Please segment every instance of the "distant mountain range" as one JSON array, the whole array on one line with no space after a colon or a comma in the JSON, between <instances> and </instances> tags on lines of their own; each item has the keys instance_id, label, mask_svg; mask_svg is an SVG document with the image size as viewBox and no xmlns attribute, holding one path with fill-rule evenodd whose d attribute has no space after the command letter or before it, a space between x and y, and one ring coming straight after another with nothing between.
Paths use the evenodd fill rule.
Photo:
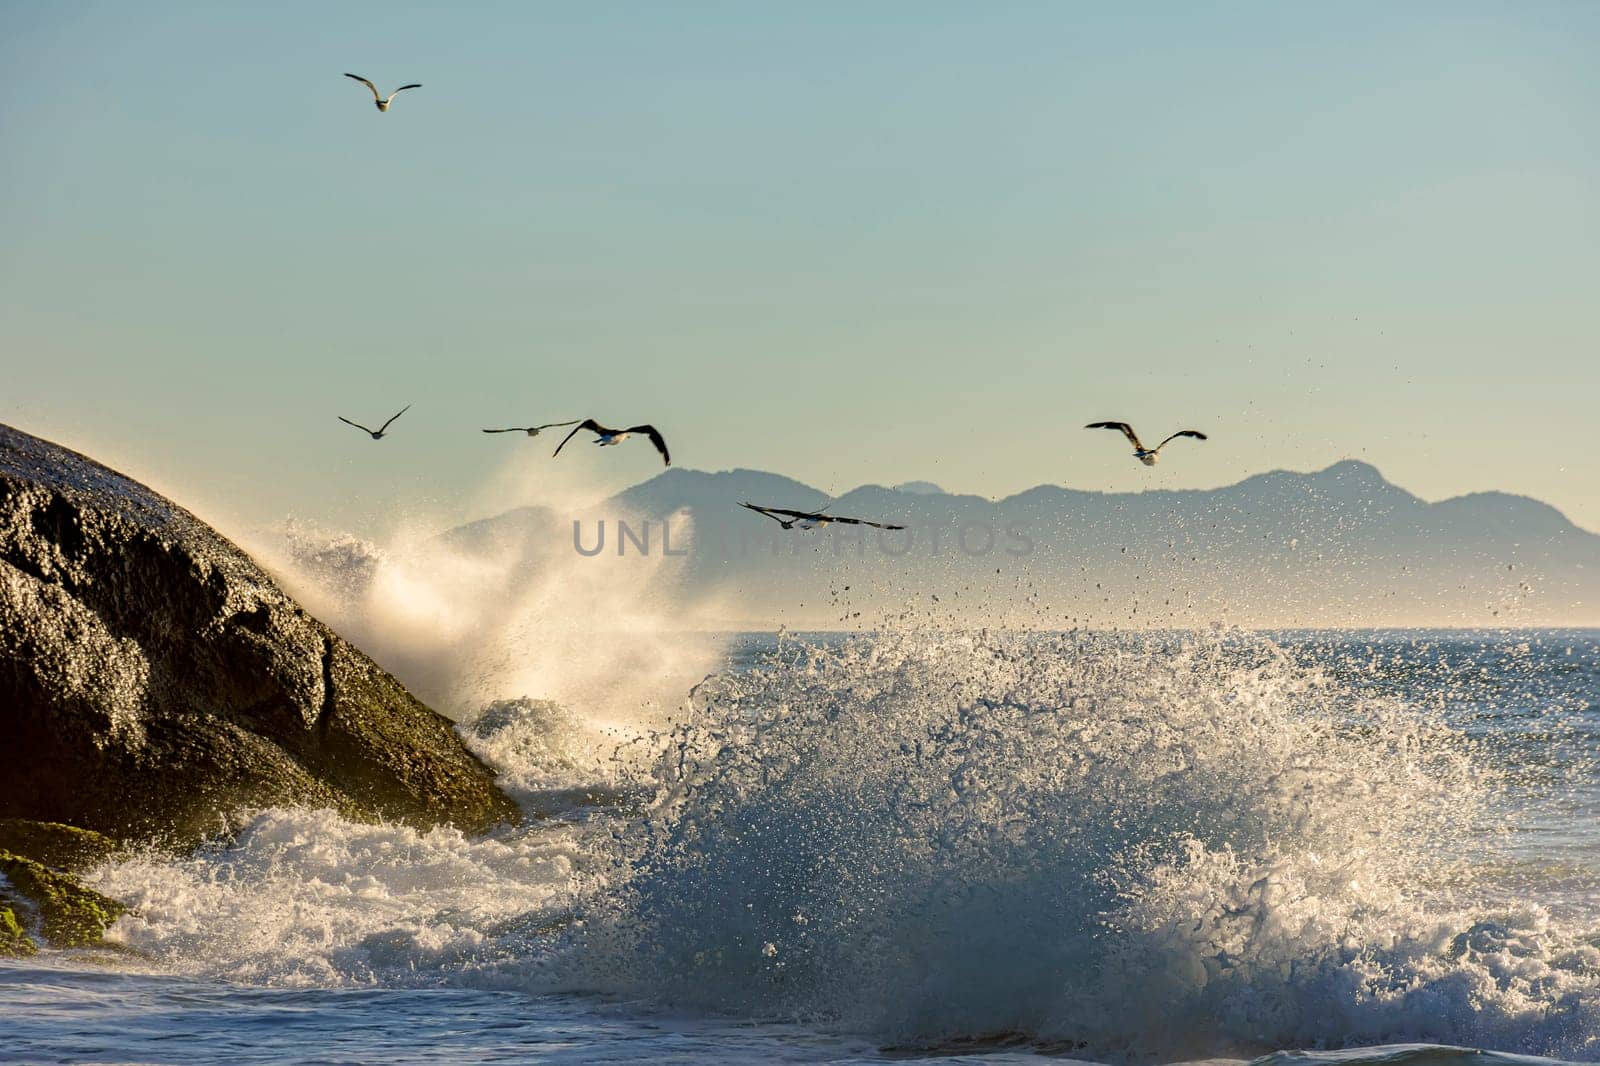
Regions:
<instances>
[{"instance_id":1,"label":"distant mountain range","mask_svg":"<svg viewBox=\"0 0 1600 1066\"><path fill-rule=\"evenodd\" d=\"M1373 465L1347 460L1315 473L1271 472L1216 490L1104 493L1040 486L998 501L946 493L928 482L858 488L827 504L834 513L904 524L904 534L835 525L815 532L787 531L737 503L808 509L828 502L825 493L780 475L744 469L713 473L674 468L577 515L526 508L462 527L447 535L458 543L519 541L535 556L594 554L590 565L622 565L646 555L668 569L685 604L712 603L730 625L847 626L906 609L944 619L1041 625L1193 625L1220 622L1269 627L1568 625L1600 625L1600 537L1573 525L1557 509L1525 497L1490 491L1429 504L1386 480Z\"/></svg>"}]
</instances>

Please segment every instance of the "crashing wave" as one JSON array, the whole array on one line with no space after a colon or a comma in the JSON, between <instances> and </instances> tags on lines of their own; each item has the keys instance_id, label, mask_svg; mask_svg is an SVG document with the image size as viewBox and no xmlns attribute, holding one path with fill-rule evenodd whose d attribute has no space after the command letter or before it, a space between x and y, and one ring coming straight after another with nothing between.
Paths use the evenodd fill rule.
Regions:
<instances>
[{"instance_id":1,"label":"crashing wave","mask_svg":"<svg viewBox=\"0 0 1600 1066\"><path fill-rule=\"evenodd\" d=\"M659 801L620 849L619 866L577 959L587 979L606 988L702 1009L808 1020L920 1045L1006 1032L1113 1056L1209 1054L1408 1040L1474 1043L1541 1054L1592 1055L1600 1028L1600 951L1557 930L1539 907L1474 917L1451 894L1470 872L1473 822L1496 791L1495 776L1475 766L1468 741L1429 713L1353 693L1291 662L1266 641L987 633L965 637L901 632L710 681L695 693L696 720L675 732L658 765Z\"/></svg>"},{"instance_id":2,"label":"crashing wave","mask_svg":"<svg viewBox=\"0 0 1600 1066\"><path fill-rule=\"evenodd\" d=\"M530 699L497 703L462 732L529 809L570 788L615 789L610 797L496 838L351 824L327 812L266 811L239 837L186 860L147 858L102 869L95 882L136 908L112 933L166 965L234 979L283 984L432 984L607 993L676 1010L793 1021L909 1049L1034 1045L1086 1058L1163 1059L1421 1041L1576 1059L1600 1058L1600 948L1536 903L1492 904L1476 881L1484 861L1481 823L1504 799L1492 754L1430 712L1352 687L1256 638L893 632L832 645L788 647L753 670L715 675L695 689L687 722L619 749L613 736L557 705ZM655 752L642 773L632 752Z\"/></svg>"}]
</instances>

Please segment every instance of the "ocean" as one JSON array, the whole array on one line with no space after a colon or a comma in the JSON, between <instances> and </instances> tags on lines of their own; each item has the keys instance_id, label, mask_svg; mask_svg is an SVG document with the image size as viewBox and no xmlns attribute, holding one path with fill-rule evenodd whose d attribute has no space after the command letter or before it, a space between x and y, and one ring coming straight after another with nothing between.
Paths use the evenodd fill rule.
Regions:
<instances>
[{"instance_id":1,"label":"ocean","mask_svg":"<svg viewBox=\"0 0 1600 1066\"><path fill-rule=\"evenodd\" d=\"M906 627L855 635L749 634L728 638L721 665L651 731L628 730L577 707L533 699L499 700L459 728L531 816L524 826L483 837L349 822L328 811L272 808L190 857L138 854L101 865L86 881L133 907L111 930L112 948L0 962L0 1058L7 1062L260 1063L1083 1061L1122 1063L1260 1059L1295 1063L1600 1061L1600 630L1079 633Z\"/></svg>"}]
</instances>

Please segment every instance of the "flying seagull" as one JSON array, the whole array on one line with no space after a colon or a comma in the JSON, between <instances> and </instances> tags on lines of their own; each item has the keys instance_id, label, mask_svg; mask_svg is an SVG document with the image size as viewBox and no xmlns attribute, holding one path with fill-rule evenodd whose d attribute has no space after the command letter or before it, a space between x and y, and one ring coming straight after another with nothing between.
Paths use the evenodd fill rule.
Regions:
<instances>
[{"instance_id":1,"label":"flying seagull","mask_svg":"<svg viewBox=\"0 0 1600 1066\"><path fill-rule=\"evenodd\" d=\"M1084 428L1096 428L1117 430L1123 433L1135 449L1134 456L1147 466L1153 466L1157 463L1161 449L1172 440L1181 437L1189 437L1204 441L1208 439L1204 433L1192 430L1181 430L1169 436L1153 449L1146 449L1131 426L1123 422L1098 422L1089 424Z\"/></svg>"},{"instance_id":2,"label":"flying seagull","mask_svg":"<svg viewBox=\"0 0 1600 1066\"><path fill-rule=\"evenodd\" d=\"M632 434L639 433L646 435L661 455L665 465L670 466L671 462L666 443L660 433L652 425L640 425L621 430L611 429L603 426L592 419L586 419L572 430L556 449L552 456L557 456L568 441L581 430L590 430L598 436L594 443L602 446L615 445L626 439Z\"/></svg>"},{"instance_id":3,"label":"flying seagull","mask_svg":"<svg viewBox=\"0 0 1600 1066\"><path fill-rule=\"evenodd\" d=\"M778 521L783 529L791 529L797 526L804 531L823 527L831 523L863 525L886 530L903 530L905 526L831 515L821 512L809 512L759 506L746 502L740 502L741 506Z\"/></svg>"},{"instance_id":4,"label":"flying seagull","mask_svg":"<svg viewBox=\"0 0 1600 1066\"><path fill-rule=\"evenodd\" d=\"M386 97L381 96L377 88L370 80L355 74L345 73L347 77L365 84L374 95L375 105L380 112L387 112L394 97L401 91L421 87L421 83L406 84L400 87Z\"/></svg>"},{"instance_id":5,"label":"flying seagull","mask_svg":"<svg viewBox=\"0 0 1600 1066\"><path fill-rule=\"evenodd\" d=\"M562 426L575 425L577 420L526 427L512 427L500 429L483 429L482 432L487 433L523 432L530 437L537 436L542 430Z\"/></svg>"},{"instance_id":6,"label":"flying seagull","mask_svg":"<svg viewBox=\"0 0 1600 1066\"><path fill-rule=\"evenodd\" d=\"M388 419L376 432L365 426L347 419L342 416L337 416L340 421L368 433L373 440L379 440L384 437L389 426L409 409L410 404Z\"/></svg>"}]
</instances>

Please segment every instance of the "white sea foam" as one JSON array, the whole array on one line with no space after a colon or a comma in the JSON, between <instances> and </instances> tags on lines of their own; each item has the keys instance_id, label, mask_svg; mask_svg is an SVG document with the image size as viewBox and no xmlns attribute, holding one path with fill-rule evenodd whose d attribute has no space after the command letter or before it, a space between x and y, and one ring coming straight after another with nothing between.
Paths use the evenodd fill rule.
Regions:
<instances>
[{"instance_id":1,"label":"white sea foam","mask_svg":"<svg viewBox=\"0 0 1600 1066\"><path fill-rule=\"evenodd\" d=\"M1093 1058L1240 1056L1281 1048L1427 1040L1589 1060L1600 1053L1600 949L1533 902L1490 907L1473 885L1479 822L1501 784L1465 739L1419 709L1361 696L1285 658L1269 641L1215 636L1134 642L1097 636L897 631L827 647L790 646L759 670L718 674L695 689L689 722L618 750L615 728L552 702L505 701L462 731L529 809L545 809L552 793L588 789L599 801L565 806L563 817L486 839L348 823L327 812L265 811L236 839L186 859L142 858L98 870L96 885L134 905L113 934L171 969L229 979L288 985L431 985L595 991L713 1014L792 1020L894 1044L945 1047L973 1038L1012 1036Z\"/></svg>"},{"instance_id":2,"label":"white sea foam","mask_svg":"<svg viewBox=\"0 0 1600 1066\"><path fill-rule=\"evenodd\" d=\"M570 826L543 827L489 838L470 839L449 828L422 833L402 826L353 824L328 811L274 809L260 812L236 838L181 860L151 855L103 867L93 881L99 889L127 902L133 910L112 929L110 939L177 972L288 987L451 982L491 958L527 930L549 928L569 919L573 890L582 882L588 862Z\"/></svg>"}]
</instances>

